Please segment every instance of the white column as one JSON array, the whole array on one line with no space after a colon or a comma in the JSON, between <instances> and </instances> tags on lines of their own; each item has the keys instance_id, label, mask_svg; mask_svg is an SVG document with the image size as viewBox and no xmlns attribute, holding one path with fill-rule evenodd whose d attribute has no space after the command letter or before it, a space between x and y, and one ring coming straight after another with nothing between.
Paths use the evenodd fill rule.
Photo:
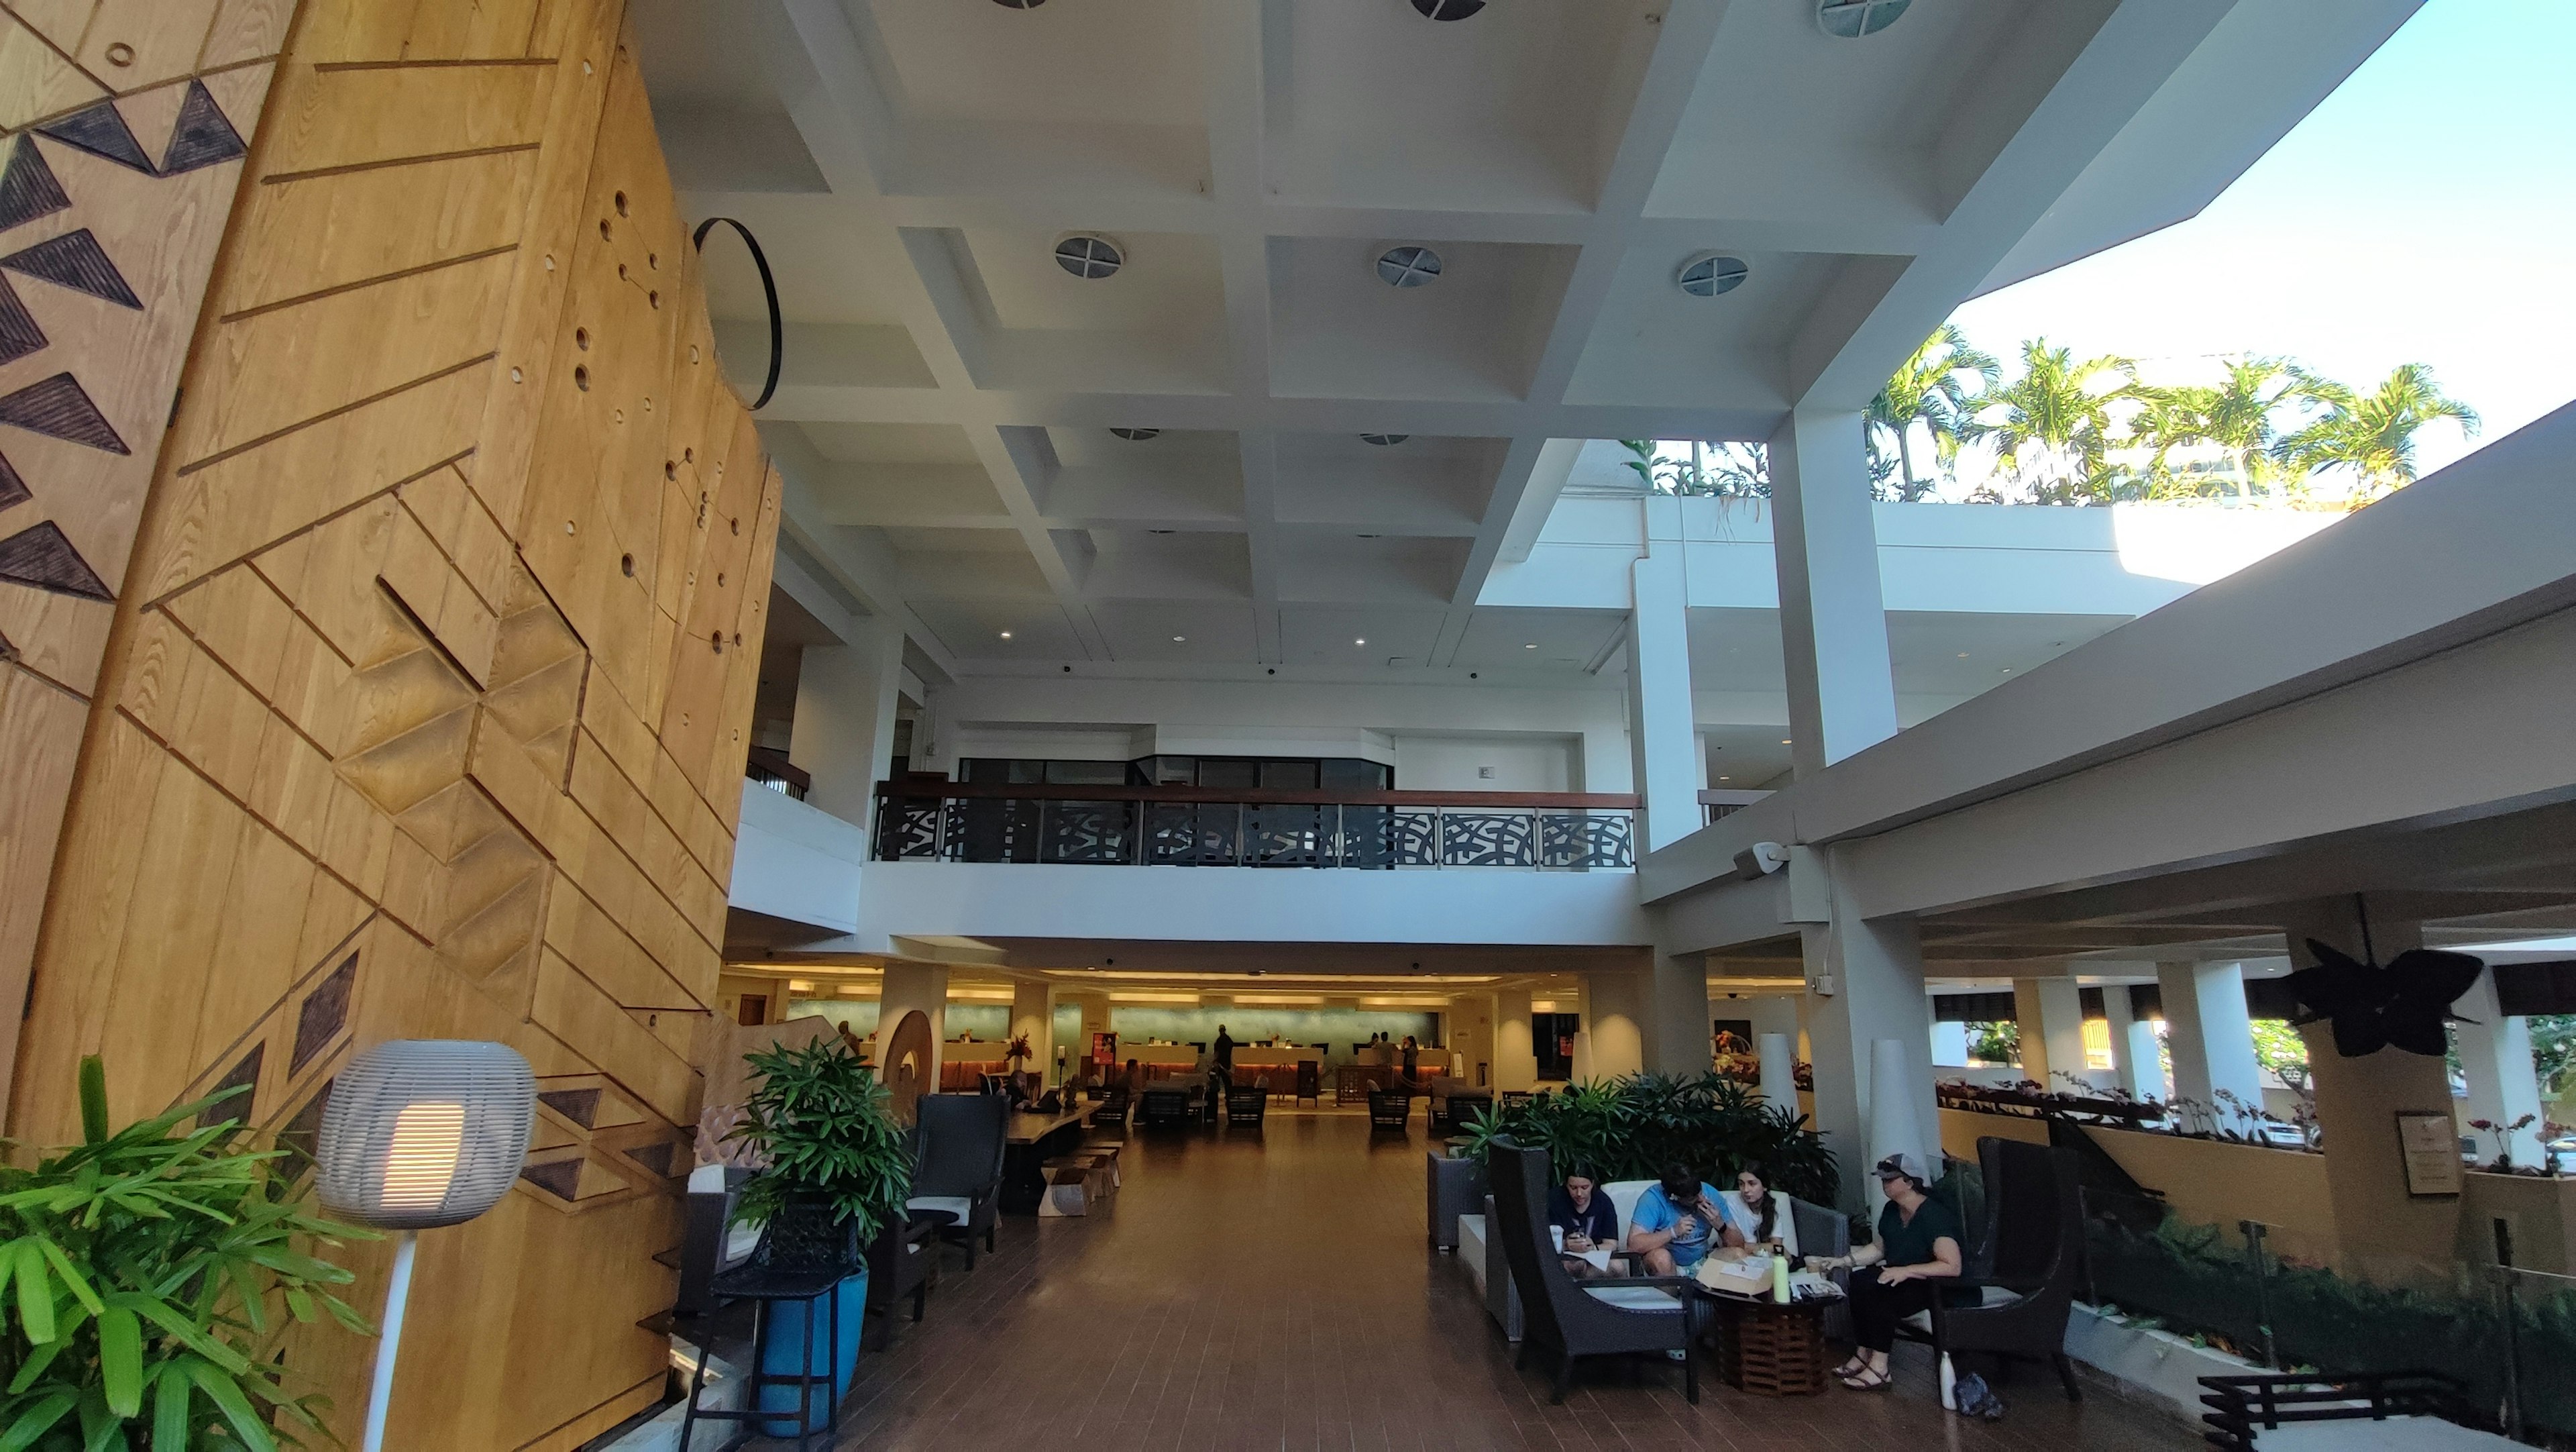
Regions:
<instances>
[{"instance_id":1,"label":"white column","mask_svg":"<svg viewBox=\"0 0 2576 1452\"><path fill-rule=\"evenodd\" d=\"M2039 1082L2048 1092L2071 1088L2056 1076L2064 1073L2090 1083L2083 1043L2081 989L2072 979L2016 979L2014 986L2015 1008L2020 1040L2023 1078Z\"/></svg>"},{"instance_id":2,"label":"white column","mask_svg":"<svg viewBox=\"0 0 2576 1452\"><path fill-rule=\"evenodd\" d=\"M1022 1064L1023 1069L1038 1072L1042 1083L1052 1072L1054 1060L1053 1043L1053 994L1050 985L1023 981L1015 983L1009 1030L1011 1037L1027 1035L1033 1057Z\"/></svg>"},{"instance_id":3,"label":"white column","mask_svg":"<svg viewBox=\"0 0 2576 1452\"><path fill-rule=\"evenodd\" d=\"M1896 733L1897 725L1880 572L1860 414L1797 410L1769 440L1769 473L1794 771L1799 779Z\"/></svg>"},{"instance_id":4,"label":"white column","mask_svg":"<svg viewBox=\"0 0 2576 1452\"><path fill-rule=\"evenodd\" d=\"M2143 1060L2141 1054L2140 1021L2135 1018L2130 989L2124 985L2106 985L2101 989L2116 1088L2134 1097L2163 1097L2163 1079L2150 1026L2143 1040Z\"/></svg>"},{"instance_id":5,"label":"white column","mask_svg":"<svg viewBox=\"0 0 2576 1452\"><path fill-rule=\"evenodd\" d=\"M1931 1042L1932 1062L1937 1067L1966 1067L1969 1055L1968 1041L1964 1022L1953 1020L1935 1020L1931 1026Z\"/></svg>"},{"instance_id":6,"label":"white column","mask_svg":"<svg viewBox=\"0 0 2576 1452\"><path fill-rule=\"evenodd\" d=\"M1644 1067L1645 1033L1648 1017L1647 974L1636 970L1596 970L1585 973L1588 1014L1583 1022L1583 1036L1589 1048L1589 1078L1614 1079L1636 1073Z\"/></svg>"},{"instance_id":7,"label":"white column","mask_svg":"<svg viewBox=\"0 0 2576 1452\"><path fill-rule=\"evenodd\" d=\"M892 1033L910 1011L920 1011L927 1017L931 1040L930 1063L926 1066L923 1093L937 1092L945 1037L945 1008L949 969L945 965L891 960L885 966L882 980L878 1034L880 1065Z\"/></svg>"},{"instance_id":8,"label":"white column","mask_svg":"<svg viewBox=\"0 0 2576 1452\"><path fill-rule=\"evenodd\" d=\"M1640 855L1679 840L1702 825L1696 791L1702 772L1695 731L1688 650L1686 581L1681 542L1677 539L1649 541L1650 553L1632 565L1633 605L1628 641L1628 691L1634 788L1643 805L1636 838ZM1677 501L1647 501L1649 519L1668 513L1678 520Z\"/></svg>"},{"instance_id":9,"label":"white column","mask_svg":"<svg viewBox=\"0 0 2576 1452\"><path fill-rule=\"evenodd\" d=\"M890 768L901 678L903 637L900 625L888 617L871 617L861 622L862 640L849 646L807 647L802 654L789 758L813 777L806 803L862 827L871 824L874 783L884 779Z\"/></svg>"},{"instance_id":10,"label":"white column","mask_svg":"<svg viewBox=\"0 0 2576 1452\"><path fill-rule=\"evenodd\" d=\"M2129 1056L2136 1065L2139 1088L2134 1092L2163 1101L2169 1100L2175 1093L2164 1067L2163 1037L2159 1032L2159 1020L2134 1018L2128 1032Z\"/></svg>"},{"instance_id":11,"label":"white column","mask_svg":"<svg viewBox=\"0 0 2576 1452\"><path fill-rule=\"evenodd\" d=\"M2158 964L2158 978L2168 1030L2167 1041L2173 1062L2174 1097L2207 1106L2217 1116L2216 1127L2234 1127L2230 1109L2216 1094L2224 1089L2246 1104L2262 1106L2260 1070L2254 1051L2240 963Z\"/></svg>"},{"instance_id":12,"label":"white column","mask_svg":"<svg viewBox=\"0 0 2576 1452\"><path fill-rule=\"evenodd\" d=\"M1853 1214L1863 1210L1868 1166L1866 1151L1879 1138L1870 1125L1869 1107L1880 1102L1871 1082L1875 1041L1889 1039L1904 1044L1913 1083L1908 1090L1915 1127L1938 1125L1930 1051L1930 1014L1917 927L1910 917L1843 922L1801 929L1807 979L1819 990L1808 994L1807 1039L1813 1073L1815 1122L1843 1168L1842 1207Z\"/></svg>"},{"instance_id":13,"label":"white column","mask_svg":"<svg viewBox=\"0 0 2576 1452\"><path fill-rule=\"evenodd\" d=\"M1645 1066L1663 1074L1686 1076L1707 1072L1712 1064L1712 1018L1705 961L1697 957L1674 957L1657 952L1647 983L1651 998L1649 1033L1644 1044Z\"/></svg>"},{"instance_id":14,"label":"white column","mask_svg":"<svg viewBox=\"0 0 2576 1452\"><path fill-rule=\"evenodd\" d=\"M2492 969L2487 970L2452 1006L2462 1020L2452 1026L2466 1084L2468 1116L2504 1127L2527 1115L2534 1117L2531 1126L2509 1135L2511 1158L2517 1166L2542 1164L2539 1089L2526 1018L2504 1015L2499 1002ZM2497 1149L2497 1132L2475 1132L2480 1158L2491 1160Z\"/></svg>"},{"instance_id":15,"label":"white column","mask_svg":"<svg viewBox=\"0 0 2576 1452\"><path fill-rule=\"evenodd\" d=\"M1536 1067L1530 992L1525 988L1508 988L1495 993L1495 1032L1494 1087L1499 1091L1529 1092L1536 1086Z\"/></svg>"}]
</instances>

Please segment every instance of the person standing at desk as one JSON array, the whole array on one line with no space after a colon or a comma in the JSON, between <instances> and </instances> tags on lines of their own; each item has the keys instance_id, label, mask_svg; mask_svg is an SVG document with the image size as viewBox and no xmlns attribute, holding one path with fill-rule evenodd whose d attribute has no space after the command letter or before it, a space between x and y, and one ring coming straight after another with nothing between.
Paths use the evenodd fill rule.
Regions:
<instances>
[{"instance_id":1,"label":"person standing at desk","mask_svg":"<svg viewBox=\"0 0 2576 1452\"><path fill-rule=\"evenodd\" d=\"M1404 1084L1409 1089L1418 1084L1418 1046L1414 1036L1406 1035L1401 1044L1401 1072Z\"/></svg>"},{"instance_id":2,"label":"person standing at desk","mask_svg":"<svg viewBox=\"0 0 2576 1452\"><path fill-rule=\"evenodd\" d=\"M1231 1088L1235 1042L1231 1039L1226 1026L1222 1022L1212 1048L1212 1075L1215 1081L1215 1090L1220 1097Z\"/></svg>"}]
</instances>

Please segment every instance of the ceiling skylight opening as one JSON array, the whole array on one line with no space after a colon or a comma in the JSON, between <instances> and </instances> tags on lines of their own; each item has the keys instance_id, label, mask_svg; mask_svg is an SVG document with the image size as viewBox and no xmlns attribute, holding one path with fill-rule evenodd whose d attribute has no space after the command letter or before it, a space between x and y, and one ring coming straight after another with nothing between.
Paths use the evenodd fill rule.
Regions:
<instances>
[{"instance_id":1,"label":"ceiling skylight opening","mask_svg":"<svg viewBox=\"0 0 2576 1452\"><path fill-rule=\"evenodd\" d=\"M1462 20L1473 16L1485 8L1488 0L1411 0L1413 8L1425 18L1445 22Z\"/></svg>"},{"instance_id":2,"label":"ceiling skylight opening","mask_svg":"<svg viewBox=\"0 0 2576 1452\"><path fill-rule=\"evenodd\" d=\"M1114 275L1123 265L1123 249L1109 239L1098 235L1077 233L1066 236L1056 243L1053 253L1056 263L1072 276L1085 280L1102 280Z\"/></svg>"},{"instance_id":3,"label":"ceiling skylight opening","mask_svg":"<svg viewBox=\"0 0 2576 1452\"><path fill-rule=\"evenodd\" d=\"M1378 277L1390 286L1400 289L1418 288L1435 281L1442 275L1443 265L1440 256L1429 247L1409 244L1391 248L1380 255L1375 264Z\"/></svg>"},{"instance_id":4,"label":"ceiling skylight opening","mask_svg":"<svg viewBox=\"0 0 2576 1452\"><path fill-rule=\"evenodd\" d=\"M1401 444L1409 439L1409 434L1395 433L1365 433L1357 436L1364 442L1374 446L1389 447Z\"/></svg>"},{"instance_id":5,"label":"ceiling skylight opening","mask_svg":"<svg viewBox=\"0 0 2576 1452\"><path fill-rule=\"evenodd\" d=\"M1913 0L1819 0L1817 12L1818 24L1825 34L1838 38L1855 39L1875 34L1894 24L1909 8Z\"/></svg>"},{"instance_id":6,"label":"ceiling skylight opening","mask_svg":"<svg viewBox=\"0 0 2576 1452\"><path fill-rule=\"evenodd\" d=\"M1740 258L1717 253L1703 253L1686 260L1676 274L1676 284L1686 295L1702 298L1713 297L1733 290L1744 282L1749 274L1749 266Z\"/></svg>"},{"instance_id":7,"label":"ceiling skylight opening","mask_svg":"<svg viewBox=\"0 0 2576 1452\"><path fill-rule=\"evenodd\" d=\"M1109 430L1114 436L1127 441L1138 442L1150 440L1159 436L1161 430L1157 428L1144 428L1114 427Z\"/></svg>"}]
</instances>

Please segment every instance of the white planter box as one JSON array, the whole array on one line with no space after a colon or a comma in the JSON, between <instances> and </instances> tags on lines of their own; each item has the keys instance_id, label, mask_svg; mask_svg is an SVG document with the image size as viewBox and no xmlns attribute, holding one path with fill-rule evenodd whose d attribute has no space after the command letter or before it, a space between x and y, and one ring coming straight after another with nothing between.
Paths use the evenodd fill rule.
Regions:
<instances>
[{"instance_id":1,"label":"white planter box","mask_svg":"<svg viewBox=\"0 0 2576 1452\"><path fill-rule=\"evenodd\" d=\"M2242 1358L2210 1348L2195 1345L2183 1337L2160 1329L2143 1329L2118 1316L2078 1303L2072 1308L2064 1345L2069 1355L2108 1374L2196 1426L2202 1415L2200 1376L2257 1374L2264 1369Z\"/></svg>"}]
</instances>

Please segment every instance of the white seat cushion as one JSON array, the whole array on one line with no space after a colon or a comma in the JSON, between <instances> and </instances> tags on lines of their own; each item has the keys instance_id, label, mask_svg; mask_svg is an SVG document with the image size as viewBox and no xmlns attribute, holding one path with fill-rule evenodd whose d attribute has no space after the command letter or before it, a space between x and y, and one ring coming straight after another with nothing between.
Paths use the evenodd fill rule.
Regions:
<instances>
[{"instance_id":1,"label":"white seat cushion","mask_svg":"<svg viewBox=\"0 0 2576 1452\"><path fill-rule=\"evenodd\" d=\"M724 1261L730 1264L750 1255L757 1245L764 1226L736 1223L728 1228L724 1249Z\"/></svg>"},{"instance_id":2,"label":"white seat cushion","mask_svg":"<svg viewBox=\"0 0 2576 1452\"><path fill-rule=\"evenodd\" d=\"M1986 1286L1979 1288L1979 1306L1992 1306L2006 1304L2020 1299L2018 1294L2000 1287ZM1904 1323L1928 1335L1930 1330L1929 1312L1916 1312L1903 1319Z\"/></svg>"},{"instance_id":3,"label":"white seat cushion","mask_svg":"<svg viewBox=\"0 0 2576 1452\"><path fill-rule=\"evenodd\" d=\"M1650 1287L1641 1286L1621 1287L1597 1287L1585 1286L1586 1293L1609 1305L1630 1310L1680 1312L1683 1303L1672 1294Z\"/></svg>"},{"instance_id":4,"label":"white seat cushion","mask_svg":"<svg viewBox=\"0 0 2576 1452\"><path fill-rule=\"evenodd\" d=\"M1634 1211L1638 1200L1647 1188L1657 1182L1647 1180L1609 1182L1598 1187L1600 1192L1608 1196L1612 1204L1617 1221L1619 1245L1624 1248L1631 1230Z\"/></svg>"},{"instance_id":5,"label":"white seat cushion","mask_svg":"<svg viewBox=\"0 0 2576 1452\"><path fill-rule=\"evenodd\" d=\"M972 1203L969 1199L961 1197L914 1197L906 1201L907 1208L912 1210L949 1213L959 1225L965 1223L971 1215Z\"/></svg>"}]
</instances>

